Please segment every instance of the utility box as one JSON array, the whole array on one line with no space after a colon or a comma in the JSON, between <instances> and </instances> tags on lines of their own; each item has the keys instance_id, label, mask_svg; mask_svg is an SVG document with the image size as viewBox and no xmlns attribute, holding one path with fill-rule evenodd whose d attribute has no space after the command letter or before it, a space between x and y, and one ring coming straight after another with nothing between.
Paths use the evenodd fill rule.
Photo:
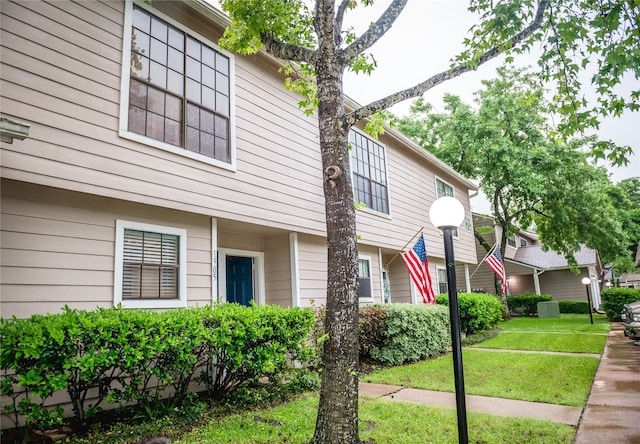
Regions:
<instances>
[{"instance_id":1,"label":"utility box","mask_svg":"<svg viewBox=\"0 0 640 444\"><path fill-rule=\"evenodd\" d=\"M559 305L557 301L548 301L544 302L538 302L537 304L538 318L560 318Z\"/></svg>"}]
</instances>

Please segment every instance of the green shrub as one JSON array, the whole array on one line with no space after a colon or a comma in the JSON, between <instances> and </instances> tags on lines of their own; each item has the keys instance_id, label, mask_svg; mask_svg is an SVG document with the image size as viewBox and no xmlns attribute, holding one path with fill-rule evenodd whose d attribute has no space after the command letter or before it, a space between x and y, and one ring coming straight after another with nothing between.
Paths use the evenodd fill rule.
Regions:
<instances>
[{"instance_id":1,"label":"green shrub","mask_svg":"<svg viewBox=\"0 0 640 444\"><path fill-rule=\"evenodd\" d=\"M309 310L271 306L241 307L234 304L224 304L218 306L172 310L161 312L143 310L99 309L89 312L65 308L61 314L35 315L28 319L0 320L0 369L2 373L1 392L12 400L4 405L2 412L18 425L19 416L23 416L28 426L48 427L63 422L63 410L58 406L48 406L47 400L56 392L67 391L74 414L81 423L100 410L100 404L106 400L124 405L137 404L152 415L164 408L160 403L169 390L172 394L171 403L176 406L189 396L188 385L195 379L203 381L213 394L221 396L245 383L252 383L265 375L274 381L290 367L291 360L305 360L310 357L310 350L304 343L313 325L313 313ZM203 374L195 375L204 368Z\"/></svg>"},{"instance_id":2,"label":"green shrub","mask_svg":"<svg viewBox=\"0 0 640 444\"><path fill-rule=\"evenodd\" d=\"M586 301L576 300L558 300L559 310L561 314L589 314L589 303L585 300Z\"/></svg>"},{"instance_id":3,"label":"green shrub","mask_svg":"<svg viewBox=\"0 0 640 444\"><path fill-rule=\"evenodd\" d=\"M625 304L626 304L640 300L640 289L620 288L614 287L602 291L601 295L602 301L601 307L605 312L609 321L621 321L621 312Z\"/></svg>"},{"instance_id":4,"label":"green shrub","mask_svg":"<svg viewBox=\"0 0 640 444\"><path fill-rule=\"evenodd\" d=\"M520 314L527 316L532 316L537 314L537 304L540 302L545 302L552 301L552 296L548 295L539 295L532 293L524 293L526 294L507 296L507 304L511 313Z\"/></svg>"},{"instance_id":5,"label":"green shrub","mask_svg":"<svg viewBox=\"0 0 640 444\"><path fill-rule=\"evenodd\" d=\"M387 316L387 312L383 306L378 305L360 306L359 313L359 354L361 359L365 359L371 356L371 351L375 348L381 348L384 344L386 327L385 326Z\"/></svg>"},{"instance_id":6,"label":"green shrub","mask_svg":"<svg viewBox=\"0 0 640 444\"><path fill-rule=\"evenodd\" d=\"M385 311L386 315L382 345L376 345L371 350L371 357L376 360L386 365L399 365L404 363L416 361L445 353L450 342L449 321L448 312L445 307L430 305L391 304L382 306Z\"/></svg>"},{"instance_id":7,"label":"green shrub","mask_svg":"<svg viewBox=\"0 0 640 444\"><path fill-rule=\"evenodd\" d=\"M471 335L477 331L493 329L502 319L502 306L496 295L481 293L458 293L458 306L460 318L460 326L462 331L467 335ZM442 294L436 297L437 304L444 305L448 305L448 294Z\"/></svg>"},{"instance_id":8,"label":"green shrub","mask_svg":"<svg viewBox=\"0 0 640 444\"><path fill-rule=\"evenodd\" d=\"M210 332L208 347L210 360L199 379L206 384L210 395L216 399L220 399L244 384L255 384L262 377L267 377L274 382L284 375L292 359L305 362L312 357L312 349L305 344L314 324L314 314L310 309L290 308L275 306L261 306L247 307L235 304L223 304L215 307L208 315L205 322Z\"/></svg>"}]
</instances>

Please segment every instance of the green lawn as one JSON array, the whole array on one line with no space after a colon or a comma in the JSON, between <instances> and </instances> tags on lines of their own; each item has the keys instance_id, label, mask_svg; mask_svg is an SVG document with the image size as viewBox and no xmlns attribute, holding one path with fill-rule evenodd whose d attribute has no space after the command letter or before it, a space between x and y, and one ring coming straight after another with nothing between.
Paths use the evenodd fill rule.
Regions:
<instances>
[{"instance_id":1,"label":"green lawn","mask_svg":"<svg viewBox=\"0 0 640 444\"><path fill-rule=\"evenodd\" d=\"M182 437L176 444L215 443L252 444L265 443L307 443L312 438L317 406L317 396L308 396L301 399L269 409L248 412L215 419L191 433ZM389 401L378 399L361 399L359 412L361 440L387 444L424 443L457 443L457 422L455 410L430 407L422 405ZM501 417L469 412L468 419L469 441L476 443L547 443L552 444L571 443L575 432L572 426L544 421L528 419Z\"/></svg>"},{"instance_id":2,"label":"green lawn","mask_svg":"<svg viewBox=\"0 0 640 444\"><path fill-rule=\"evenodd\" d=\"M597 333L605 334L609 332L610 328L610 323L606 321L606 315L593 314L594 325L590 324L590 319L588 314L561 314L561 318L515 317L508 321L499 323L500 330L509 331L528 331L551 332Z\"/></svg>"},{"instance_id":3,"label":"green lawn","mask_svg":"<svg viewBox=\"0 0 640 444\"><path fill-rule=\"evenodd\" d=\"M474 345L473 348L490 348L514 350L548 351L561 352L586 353L599 354L603 352L607 337L603 334L548 333L540 332L527 332L501 331L498 336L483 342Z\"/></svg>"},{"instance_id":4,"label":"green lawn","mask_svg":"<svg viewBox=\"0 0 640 444\"><path fill-rule=\"evenodd\" d=\"M463 353L463 364L466 393L470 394L575 406L583 406L586 402L599 360L591 357L520 353L516 352L499 352L465 349ZM360 379L364 382L388 384L431 390L453 392L454 388L452 356L448 354L439 358L431 359L408 365L387 368L364 376Z\"/></svg>"}]
</instances>

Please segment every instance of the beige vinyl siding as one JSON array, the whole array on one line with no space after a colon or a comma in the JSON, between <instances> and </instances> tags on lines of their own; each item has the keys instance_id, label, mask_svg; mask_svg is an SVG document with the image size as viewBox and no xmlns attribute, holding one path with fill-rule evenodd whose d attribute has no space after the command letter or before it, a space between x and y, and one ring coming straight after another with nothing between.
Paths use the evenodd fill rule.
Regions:
<instances>
[{"instance_id":1,"label":"beige vinyl siding","mask_svg":"<svg viewBox=\"0 0 640 444\"><path fill-rule=\"evenodd\" d=\"M317 147L317 125L314 118L305 117L297 107L298 98L284 90L274 67L259 57L236 57L236 122L238 171L234 172L118 137L118 125L124 2L78 2L2 1L3 34L2 87L3 110L10 110L12 117L31 123L30 137L19 145L3 145L2 173L5 177L203 214L274 226L290 230L320 234L324 232L324 213L320 156ZM172 8L200 30L206 29L205 37L215 40L220 31L204 23L186 7L159 4L163 7Z\"/></svg>"},{"instance_id":2,"label":"beige vinyl siding","mask_svg":"<svg viewBox=\"0 0 640 444\"><path fill-rule=\"evenodd\" d=\"M324 305L326 300L327 264L327 256L326 239L319 237L304 235L298 235L298 259L300 287L300 306L305 307L316 306L316 307Z\"/></svg>"},{"instance_id":3,"label":"beige vinyl siding","mask_svg":"<svg viewBox=\"0 0 640 444\"><path fill-rule=\"evenodd\" d=\"M405 265L401 257L397 257L389 266L389 277L390 287L391 303L411 303L411 288L410 278ZM391 256L385 259L387 261L391 259Z\"/></svg>"},{"instance_id":4,"label":"beige vinyl siding","mask_svg":"<svg viewBox=\"0 0 640 444\"><path fill-rule=\"evenodd\" d=\"M553 271L548 271L544 273L544 279L540 280L541 294L550 294L554 300L586 300L586 290L584 285L582 285L580 277L569 270L557 270ZM583 271L583 277L588 275Z\"/></svg>"},{"instance_id":5,"label":"beige vinyl siding","mask_svg":"<svg viewBox=\"0 0 640 444\"><path fill-rule=\"evenodd\" d=\"M266 295L265 299L267 304L274 304L291 307L292 305L291 270L290 258L289 235L284 235L269 237L265 238L265 291Z\"/></svg>"},{"instance_id":6,"label":"beige vinyl siding","mask_svg":"<svg viewBox=\"0 0 640 444\"><path fill-rule=\"evenodd\" d=\"M465 218L471 219L468 191L462 183L442 171L435 170L433 165L417 154L398 147L398 143L395 139L383 136L379 139L386 149L386 158L390 215L383 215L366 209L357 212L357 229L363 244L379 245L397 252L410 240L422 226L429 257L444 257L444 247L442 235L429 221L429 209L436 198L435 181L436 175L454 186L455 195L462 203L465 208ZM463 226L458 229L459 237L453 240L457 262L476 263L476 258L474 249L475 242L472 229L468 230ZM416 238L406 247L411 248Z\"/></svg>"},{"instance_id":7,"label":"beige vinyl siding","mask_svg":"<svg viewBox=\"0 0 640 444\"><path fill-rule=\"evenodd\" d=\"M533 275L508 275L510 295L517 295L527 293L535 293L535 287L533 279Z\"/></svg>"},{"instance_id":8,"label":"beige vinyl siding","mask_svg":"<svg viewBox=\"0 0 640 444\"><path fill-rule=\"evenodd\" d=\"M2 317L14 316L23 317L36 313L58 312L67 302L75 308L90 309L113 306L115 235L115 221L119 219L176 226L187 230L187 280L189 305L210 303L211 297L211 263L210 218L187 214L65 191L45 188L3 179L2 184L1 242L2 284Z\"/></svg>"}]
</instances>

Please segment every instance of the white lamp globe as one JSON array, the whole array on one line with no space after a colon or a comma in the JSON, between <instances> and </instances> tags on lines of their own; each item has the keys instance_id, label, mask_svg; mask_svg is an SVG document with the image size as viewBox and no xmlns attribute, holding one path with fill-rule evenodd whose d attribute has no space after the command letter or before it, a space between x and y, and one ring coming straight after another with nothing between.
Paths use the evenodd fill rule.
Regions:
<instances>
[{"instance_id":1,"label":"white lamp globe","mask_svg":"<svg viewBox=\"0 0 640 444\"><path fill-rule=\"evenodd\" d=\"M591 283L591 279L588 277L583 277L581 281L583 285L589 285Z\"/></svg>"},{"instance_id":2,"label":"white lamp globe","mask_svg":"<svg viewBox=\"0 0 640 444\"><path fill-rule=\"evenodd\" d=\"M429 217L433 225L440 229L448 227L454 228L460 226L464 219L464 206L456 199L449 196L445 196L436 200L432 205L429 212Z\"/></svg>"}]
</instances>

